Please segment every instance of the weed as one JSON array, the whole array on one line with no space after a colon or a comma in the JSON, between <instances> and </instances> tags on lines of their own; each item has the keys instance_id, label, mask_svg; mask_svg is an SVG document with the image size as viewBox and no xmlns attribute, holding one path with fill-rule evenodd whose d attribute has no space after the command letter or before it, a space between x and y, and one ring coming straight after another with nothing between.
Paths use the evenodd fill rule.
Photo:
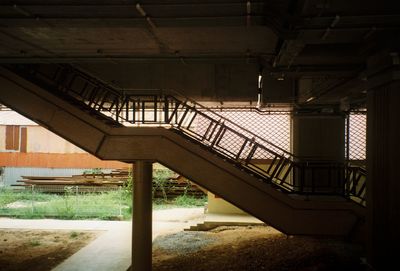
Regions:
<instances>
[{"instance_id":1,"label":"weed","mask_svg":"<svg viewBox=\"0 0 400 271\"><path fill-rule=\"evenodd\" d=\"M85 170L84 169L83 174L101 174L103 173L101 168L92 168L94 169Z\"/></svg>"},{"instance_id":2,"label":"weed","mask_svg":"<svg viewBox=\"0 0 400 271\"><path fill-rule=\"evenodd\" d=\"M41 245L40 241L36 240L31 240L29 243L29 245L33 247L40 246Z\"/></svg>"},{"instance_id":3,"label":"weed","mask_svg":"<svg viewBox=\"0 0 400 271\"><path fill-rule=\"evenodd\" d=\"M125 183L123 187L125 193L124 194L125 197L130 197L132 195L133 187L133 182L134 182L131 168L129 168L128 171L128 177L126 182Z\"/></svg>"},{"instance_id":4,"label":"weed","mask_svg":"<svg viewBox=\"0 0 400 271\"><path fill-rule=\"evenodd\" d=\"M191 196L186 195L182 195L175 198L174 203L175 205L183 207L190 207L195 206L193 207L200 206L204 206L207 200L207 198L206 197L198 198Z\"/></svg>"},{"instance_id":5,"label":"weed","mask_svg":"<svg viewBox=\"0 0 400 271\"><path fill-rule=\"evenodd\" d=\"M0 189L0 215L19 218L44 218L48 217L62 219L81 219L94 218L106 220L118 218L127 220L131 218L132 214L132 196L131 192L128 194L121 190L101 193L78 193L72 188L66 188L66 193L62 195L46 194L37 192L32 195L31 191L25 192L16 192L9 189ZM159 209L175 207L181 207L200 206L204 205L206 198L200 199L184 195L171 200L163 199L154 199L153 203L154 209ZM13 202L26 202L25 207L23 204L19 207L8 207L7 205Z\"/></svg>"},{"instance_id":6,"label":"weed","mask_svg":"<svg viewBox=\"0 0 400 271\"><path fill-rule=\"evenodd\" d=\"M153 198L157 190L161 191L164 202L167 202L167 184L169 180L172 176L174 172L168 169L155 169L153 172L153 185L152 190Z\"/></svg>"},{"instance_id":7,"label":"weed","mask_svg":"<svg viewBox=\"0 0 400 271\"><path fill-rule=\"evenodd\" d=\"M158 210L161 209L166 209L178 207L198 207L203 206L205 205L207 201L207 197L206 196L199 198L198 198L191 196L186 195L183 195L179 196L174 199L166 201L162 199L154 199L153 202L153 208Z\"/></svg>"},{"instance_id":8,"label":"weed","mask_svg":"<svg viewBox=\"0 0 400 271\"><path fill-rule=\"evenodd\" d=\"M42 193L34 193L33 195L31 191L24 190L20 191L15 191L7 187L5 188L0 188L0 209L5 207L7 204L18 201L33 201L31 200L43 202L52 200L55 196L55 195L46 194Z\"/></svg>"},{"instance_id":9,"label":"weed","mask_svg":"<svg viewBox=\"0 0 400 271\"><path fill-rule=\"evenodd\" d=\"M73 239L79 236L79 233L78 233L74 231L70 233L70 238Z\"/></svg>"}]
</instances>

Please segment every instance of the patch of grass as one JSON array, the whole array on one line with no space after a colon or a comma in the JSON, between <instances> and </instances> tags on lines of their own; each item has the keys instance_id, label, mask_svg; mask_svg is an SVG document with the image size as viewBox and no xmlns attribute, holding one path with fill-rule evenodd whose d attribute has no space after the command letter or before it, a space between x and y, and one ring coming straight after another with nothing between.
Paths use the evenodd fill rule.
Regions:
<instances>
[{"instance_id":1,"label":"patch of grass","mask_svg":"<svg viewBox=\"0 0 400 271\"><path fill-rule=\"evenodd\" d=\"M204 206L207 201L207 197L198 198L186 195L182 195L177 197L176 197L174 201L174 204L181 207L195 207Z\"/></svg>"},{"instance_id":2,"label":"patch of grass","mask_svg":"<svg viewBox=\"0 0 400 271\"><path fill-rule=\"evenodd\" d=\"M40 246L41 245L40 241L36 240L31 240L29 243L29 245L33 247Z\"/></svg>"},{"instance_id":3,"label":"patch of grass","mask_svg":"<svg viewBox=\"0 0 400 271\"><path fill-rule=\"evenodd\" d=\"M27 190L17 191L12 190L14 189L8 188L1 188L0 191L0 208L4 208L7 204L18 201L30 201L33 199L36 201L42 201L40 202L49 201L53 199L58 196L56 195L42 193L32 192Z\"/></svg>"},{"instance_id":4,"label":"patch of grass","mask_svg":"<svg viewBox=\"0 0 400 271\"><path fill-rule=\"evenodd\" d=\"M64 194L60 195L39 193L39 192L32 193L28 191L15 192L10 189L2 189L0 192L0 215L21 218L44 218L48 217L62 219L81 219L94 218L104 220L129 220L132 215L132 196L122 190L99 193L74 193L67 189ZM161 209L181 207L193 207L204 206L207 197L200 198L196 198L187 195L183 195L173 199L154 199L153 204L154 209ZM7 205L14 202L22 203L22 207L8 207Z\"/></svg>"},{"instance_id":5,"label":"patch of grass","mask_svg":"<svg viewBox=\"0 0 400 271\"><path fill-rule=\"evenodd\" d=\"M70 233L70 238L73 239L77 238L79 235L79 233L74 231Z\"/></svg>"},{"instance_id":6,"label":"patch of grass","mask_svg":"<svg viewBox=\"0 0 400 271\"><path fill-rule=\"evenodd\" d=\"M42 193L36 193L32 196L31 194L26 192L0 191L0 198L1 202L0 209L0 215L22 218L40 218L49 217L63 219L79 219L94 218L107 220L119 216L121 209L121 214L124 219L128 219L132 216L130 214L132 202L131 198L125 197L118 191L113 191L101 193L94 193L78 194L66 192L64 195L50 195ZM6 207L8 203L27 201L24 207L14 208Z\"/></svg>"},{"instance_id":7,"label":"patch of grass","mask_svg":"<svg viewBox=\"0 0 400 271\"><path fill-rule=\"evenodd\" d=\"M194 207L201 207L205 205L207 201L207 197L206 196L199 198L198 198L191 196L186 195L182 195L175 198L176 199L167 200L167 201L163 199L154 199L153 202L153 208L157 210L163 209L176 208L183 207L187 208Z\"/></svg>"}]
</instances>

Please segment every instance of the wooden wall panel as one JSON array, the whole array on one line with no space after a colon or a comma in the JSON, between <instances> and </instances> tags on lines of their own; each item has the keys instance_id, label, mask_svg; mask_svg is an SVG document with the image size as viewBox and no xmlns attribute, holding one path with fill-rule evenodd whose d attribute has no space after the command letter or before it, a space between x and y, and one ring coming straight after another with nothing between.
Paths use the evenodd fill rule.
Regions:
<instances>
[{"instance_id":1,"label":"wooden wall panel","mask_svg":"<svg viewBox=\"0 0 400 271\"><path fill-rule=\"evenodd\" d=\"M13 143L14 141L14 150L19 150L20 136L20 127L18 126L14 126L14 132L13 134L14 138Z\"/></svg>"},{"instance_id":2,"label":"wooden wall panel","mask_svg":"<svg viewBox=\"0 0 400 271\"><path fill-rule=\"evenodd\" d=\"M13 140L14 140L13 133L13 126L6 126L6 134L5 138L6 142L5 147L6 145L6 150L13 150L13 145L14 147Z\"/></svg>"},{"instance_id":3,"label":"wooden wall panel","mask_svg":"<svg viewBox=\"0 0 400 271\"><path fill-rule=\"evenodd\" d=\"M19 126L15 125L7 125L6 128L6 150L19 150L19 139L20 135L19 130Z\"/></svg>"},{"instance_id":4,"label":"wooden wall panel","mask_svg":"<svg viewBox=\"0 0 400 271\"><path fill-rule=\"evenodd\" d=\"M20 148L20 152L26 153L27 151L27 129L28 128L24 127L22 128L21 129L21 135L20 139L21 141Z\"/></svg>"}]
</instances>

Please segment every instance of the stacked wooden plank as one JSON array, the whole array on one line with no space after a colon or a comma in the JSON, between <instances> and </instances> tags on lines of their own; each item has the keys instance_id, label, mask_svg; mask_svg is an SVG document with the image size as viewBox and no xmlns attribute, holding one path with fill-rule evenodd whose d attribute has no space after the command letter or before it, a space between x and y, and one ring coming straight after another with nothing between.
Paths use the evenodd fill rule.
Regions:
<instances>
[{"instance_id":1,"label":"stacked wooden plank","mask_svg":"<svg viewBox=\"0 0 400 271\"><path fill-rule=\"evenodd\" d=\"M96 173L88 173L80 175L74 175L70 177L44 176L22 176L22 180L17 180L18 184L12 186L24 187L26 189L33 189L38 192L53 193L63 193L67 191L71 193L100 192L118 190L125 186L131 174L128 169L118 169L108 173L104 173L100 172ZM162 185L153 181L153 196L156 198L173 198L184 194L196 197L202 197L205 195L205 191L200 187L181 176L177 174L162 182Z\"/></svg>"},{"instance_id":2,"label":"stacked wooden plank","mask_svg":"<svg viewBox=\"0 0 400 271\"><path fill-rule=\"evenodd\" d=\"M42 176L22 176L23 180L17 180L18 184L13 186L21 186L27 189L33 189L36 191L54 193L63 193L68 189L73 190L76 192L100 192L117 190L126 183L128 176L124 174L111 172L112 173L91 173L79 175L74 175L70 177Z\"/></svg>"}]
</instances>

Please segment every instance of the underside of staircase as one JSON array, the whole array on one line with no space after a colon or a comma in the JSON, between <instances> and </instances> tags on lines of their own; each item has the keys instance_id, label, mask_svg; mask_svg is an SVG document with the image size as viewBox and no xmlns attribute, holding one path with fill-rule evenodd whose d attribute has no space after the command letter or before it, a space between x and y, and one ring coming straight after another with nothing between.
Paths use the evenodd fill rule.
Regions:
<instances>
[{"instance_id":1,"label":"underside of staircase","mask_svg":"<svg viewBox=\"0 0 400 271\"><path fill-rule=\"evenodd\" d=\"M346 198L335 195L320 195L288 193L278 187L272 182L267 182L250 167L242 167L225 158L221 153L214 151L181 132L173 125L130 127L124 126L114 118L104 115L86 106L71 102L68 96L56 95L53 89L49 90L45 85L36 83L28 76L23 76L7 68L0 67L0 101L11 108L103 160L117 160L130 163L139 160L145 160L159 162L195 182L270 225L287 234L314 235L325 235L341 237L347 237L363 231L365 211L364 207Z\"/></svg>"}]
</instances>

